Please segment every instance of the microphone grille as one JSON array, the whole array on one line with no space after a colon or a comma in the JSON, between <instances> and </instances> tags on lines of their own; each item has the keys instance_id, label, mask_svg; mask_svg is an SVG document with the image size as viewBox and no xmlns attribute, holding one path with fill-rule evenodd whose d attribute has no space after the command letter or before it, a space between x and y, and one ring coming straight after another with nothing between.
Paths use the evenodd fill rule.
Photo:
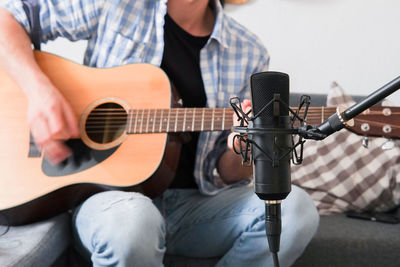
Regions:
<instances>
[{"instance_id":1,"label":"microphone grille","mask_svg":"<svg viewBox=\"0 0 400 267\"><path fill-rule=\"evenodd\" d=\"M289 75L285 73L279 72L268 71L264 72L256 73L251 76L251 89L252 99L253 115L257 114L265 105L273 99L274 94L280 94L281 101L287 104L289 103ZM273 116L273 105L271 105L260 115L263 117L269 117ZM289 114L287 108L280 104L280 115L285 116Z\"/></svg>"}]
</instances>

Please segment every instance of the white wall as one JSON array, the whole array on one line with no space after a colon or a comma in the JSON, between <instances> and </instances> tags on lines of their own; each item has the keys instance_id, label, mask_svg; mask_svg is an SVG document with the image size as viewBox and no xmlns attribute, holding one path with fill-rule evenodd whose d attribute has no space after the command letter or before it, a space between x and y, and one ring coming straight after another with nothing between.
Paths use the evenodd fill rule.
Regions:
<instances>
[{"instance_id":1,"label":"white wall","mask_svg":"<svg viewBox=\"0 0 400 267\"><path fill-rule=\"evenodd\" d=\"M225 9L228 13L258 35L267 47L271 55L271 69L288 73L291 78L291 92L326 92L329 88L332 81L338 82L348 93L368 95L393 79L400 75L400 0L250 0L244 5L226 4ZM81 63L85 42L71 44L64 40L60 40L46 46L43 48L62 55ZM388 98L400 106L400 90Z\"/></svg>"},{"instance_id":2,"label":"white wall","mask_svg":"<svg viewBox=\"0 0 400 267\"><path fill-rule=\"evenodd\" d=\"M337 81L348 92L352 94L369 94L400 75L400 0L250 0L245 5L237 5L227 4L225 9L229 14L258 35L266 45L271 55L271 69L288 73L291 78L291 91L312 92L323 92L328 90L332 81ZM400 106L400 90L388 98Z\"/></svg>"}]
</instances>

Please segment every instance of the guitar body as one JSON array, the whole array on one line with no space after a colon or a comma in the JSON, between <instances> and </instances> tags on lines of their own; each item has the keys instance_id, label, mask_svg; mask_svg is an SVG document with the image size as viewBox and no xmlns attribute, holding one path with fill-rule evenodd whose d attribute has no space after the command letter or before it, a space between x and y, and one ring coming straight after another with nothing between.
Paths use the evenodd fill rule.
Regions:
<instances>
[{"instance_id":1,"label":"guitar body","mask_svg":"<svg viewBox=\"0 0 400 267\"><path fill-rule=\"evenodd\" d=\"M89 196L100 191L113 189L141 191L150 196L158 195L166 187L174 176L181 144L166 133L128 135L124 133L109 144L92 144L91 149L80 141L70 163L51 166L42 156L29 158L30 132L26 121L27 111L27 101L25 96L15 83L4 73L0 72L0 120L2 124L0 130L0 211L7 219L4 223L15 225L24 224L48 217L73 207ZM71 104L80 123L82 139L86 138L83 114L93 111L96 105L115 102L127 111L131 108L169 108L171 104L171 86L167 77L160 69L149 64L136 64L107 69L96 69L82 66L49 54L38 52L34 54L40 67ZM83 148L87 157L80 158L78 154Z\"/></svg>"}]
</instances>

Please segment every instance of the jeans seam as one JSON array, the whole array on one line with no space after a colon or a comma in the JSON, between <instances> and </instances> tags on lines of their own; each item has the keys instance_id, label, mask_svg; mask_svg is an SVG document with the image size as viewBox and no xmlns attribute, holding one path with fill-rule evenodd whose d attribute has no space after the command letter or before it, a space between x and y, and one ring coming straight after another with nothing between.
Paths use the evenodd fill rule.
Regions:
<instances>
[{"instance_id":1,"label":"jeans seam","mask_svg":"<svg viewBox=\"0 0 400 267\"><path fill-rule=\"evenodd\" d=\"M237 250L242 246L243 240L242 236L244 232L242 232L239 238L238 244L237 246L233 246L234 251L232 251L232 255L229 255L229 257L225 258L226 254L224 256L225 259L223 260L222 267L227 266L231 266L230 264L233 258L232 256L237 254ZM230 254L231 254L229 250L228 252Z\"/></svg>"},{"instance_id":2,"label":"jeans seam","mask_svg":"<svg viewBox=\"0 0 400 267\"><path fill-rule=\"evenodd\" d=\"M227 266L231 266L230 264L233 259L234 256L238 254L238 252L237 252L241 247L243 243L243 234L245 233L252 232L254 231L250 231L262 220L257 219L253 225L251 225L251 227L243 231L240 235L237 246L235 246L233 247L234 251L231 252L233 253L227 252L230 254L228 258L223 260L225 261L222 263L222 267ZM227 254L223 255L226 256Z\"/></svg>"}]
</instances>

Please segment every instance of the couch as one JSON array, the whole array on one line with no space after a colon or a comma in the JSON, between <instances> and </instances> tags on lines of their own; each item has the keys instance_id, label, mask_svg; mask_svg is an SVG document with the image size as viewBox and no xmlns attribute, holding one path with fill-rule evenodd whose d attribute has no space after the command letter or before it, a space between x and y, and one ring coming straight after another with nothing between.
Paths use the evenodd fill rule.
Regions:
<instances>
[{"instance_id":1,"label":"couch","mask_svg":"<svg viewBox=\"0 0 400 267\"><path fill-rule=\"evenodd\" d=\"M322 216L317 234L313 238L301 257L295 262L294 267L331 266L358 266L373 267L377 266L396 267L400 266L400 224L390 224L350 218L343 214ZM90 266L90 263L83 259L71 246L71 215L66 212L53 218L28 225L11 227L8 229L4 226L0 226L0 233L7 230L6 234L0 236L0 266L4 267L13 266L52 266L59 267ZM165 266L181 267L188 266L199 267L214 266L218 258L204 259L186 258L171 255L167 255L164 260ZM325 95L312 95L312 104L317 106L324 105L326 97ZM299 99L299 94L291 94L291 101ZM400 217L400 209L394 209L391 213ZM359 100L360 96L354 99Z\"/></svg>"}]
</instances>

